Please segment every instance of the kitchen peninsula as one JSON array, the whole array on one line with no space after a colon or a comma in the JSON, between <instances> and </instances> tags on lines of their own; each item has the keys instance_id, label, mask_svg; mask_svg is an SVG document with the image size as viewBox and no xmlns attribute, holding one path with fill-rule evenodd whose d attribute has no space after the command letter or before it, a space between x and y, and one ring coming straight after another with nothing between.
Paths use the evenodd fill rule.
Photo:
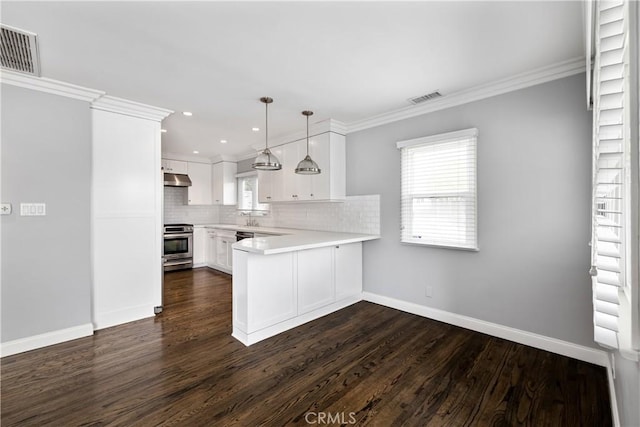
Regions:
<instances>
[{"instance_id":1,"label":"kitchen peninsula","mask_svg":"<svg viewBox=\"0 0 640 427\"><path fill-rule=\"evenodd\" d=\"M233 336L247 346L343 308L361 300L362 296L362 242L380 238L376 235L300 230L289 230L289 234L241 240L233 245Z\"/></svg>"}]
</instances>

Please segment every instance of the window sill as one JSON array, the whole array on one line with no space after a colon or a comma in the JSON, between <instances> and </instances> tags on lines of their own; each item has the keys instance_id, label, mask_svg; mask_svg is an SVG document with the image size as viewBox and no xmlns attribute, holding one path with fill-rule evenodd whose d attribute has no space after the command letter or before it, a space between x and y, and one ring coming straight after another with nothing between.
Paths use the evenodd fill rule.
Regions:
<instances>
[{"instance_id":1,"label":"window sill","mask_svg":"<svg viewBox=\"0 0 640 427\"><path fill-rule=\"evenodd\" d=\"M399 242L404 245L416 246L423 247L436 248L454 250L458 250L470 252L479 252L479 248L475 247L476 248L471 248L449 245L441 245L435 244L404 241Z\"/></svg>"}]
</instances>

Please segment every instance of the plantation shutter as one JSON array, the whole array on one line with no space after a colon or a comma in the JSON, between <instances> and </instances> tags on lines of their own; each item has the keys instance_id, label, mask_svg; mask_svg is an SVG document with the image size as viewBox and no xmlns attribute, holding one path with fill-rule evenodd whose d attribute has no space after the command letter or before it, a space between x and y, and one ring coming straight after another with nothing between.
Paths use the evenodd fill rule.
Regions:
<instances>
[{"instance_id":1,"label":"plantation shutter","mask_svg":"<svg viewBox=\"0 0 640 427\"><path fill-rule=\"evenodd\" d=\"M398 142L397 146L401 151L401 241L407 243L477 250L476 183L476 145L477 129L469 129L461 131L405 141Z\"/></svg>"},{"instance_id":2,"label":"plantation shutter","mask_svg":"<svg viewBox=\"0 0 640 427\"><path fill-rule=\"evenodd\" d=\"M592 276L594 311L594 340L607 347L618 348L619 291L625 284L625 208L628 200L626 179L628 154L625 137L625 75L626 41L625 2L621 1L599 1L596 7L596 50L594 70L594 130L593 169L594 173L592 228Z\"/></svg>"}]
</instances>

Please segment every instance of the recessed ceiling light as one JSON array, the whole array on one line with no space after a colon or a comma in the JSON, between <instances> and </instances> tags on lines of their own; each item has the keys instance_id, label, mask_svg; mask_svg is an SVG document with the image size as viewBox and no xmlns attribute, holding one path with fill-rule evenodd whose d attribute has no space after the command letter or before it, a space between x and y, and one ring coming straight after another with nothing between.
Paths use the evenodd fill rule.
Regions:
<instances>
[{"instance_id":1,"label":"recessed ceiling light","mask_svg":"<svg viewBox=\"0 0 640 427\"><path fill-rule=\"evenodd\" d=\"M163 133L166 133L168 131L165 129L161 129L162 134Z\"/></svg>"},{"instance_id":2,"label":"recessed ceiling light","mask_svg":"<svg viewBox=\"0 0 640 427\"><path fill-rule=\"evenodd\" d=\"M185 116L192 116L193 114L192 112L184 111L182 114Z\"/></svg>"},{"instance_id":3,"label":"recessed ceiling light","mask_svg":"<svg viewBox=\"0 0 640 427\"><path fill-rule=\"evenodd\" d=\"M195 150L194 149L193 154L199 154L199 151Z\"/></svg>"},{"instance_id":4,"label":"recessed ceiling light","mask_svg":"<svg viewBox=\"0 0 640 427\"><path fill-rule=\"evenodd\" d=\"M224 139L222 139L221 138L220 143L226 144L228 141Z\"/></svg>"},{"instance_id":5,"label":"recessed ceiling light","mask_svg":"<svg viewBox=\"0 0 640 427\"><path fill-rule=\"evenodd\" d=\"M252 130L252 131L257 132L261 130L257 127L253 127Z\"/></svg>"}]
</instances>

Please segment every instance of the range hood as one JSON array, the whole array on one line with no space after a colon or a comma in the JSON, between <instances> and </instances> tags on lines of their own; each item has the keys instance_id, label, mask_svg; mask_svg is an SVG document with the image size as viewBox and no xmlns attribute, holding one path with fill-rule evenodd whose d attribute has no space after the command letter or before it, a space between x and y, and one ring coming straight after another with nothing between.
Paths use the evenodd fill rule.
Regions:
<instances>
[{"instance_id":1,"label":"range hood","mask_svg":"<svg viewBox=\"0 0 640 427\"><path fill-rule=\"evenodd\" d=\"M181 187L185 187L192 186L192 182L188 175L184 174L164 173L164 186Z\"/></svg>"}]
</instances>

